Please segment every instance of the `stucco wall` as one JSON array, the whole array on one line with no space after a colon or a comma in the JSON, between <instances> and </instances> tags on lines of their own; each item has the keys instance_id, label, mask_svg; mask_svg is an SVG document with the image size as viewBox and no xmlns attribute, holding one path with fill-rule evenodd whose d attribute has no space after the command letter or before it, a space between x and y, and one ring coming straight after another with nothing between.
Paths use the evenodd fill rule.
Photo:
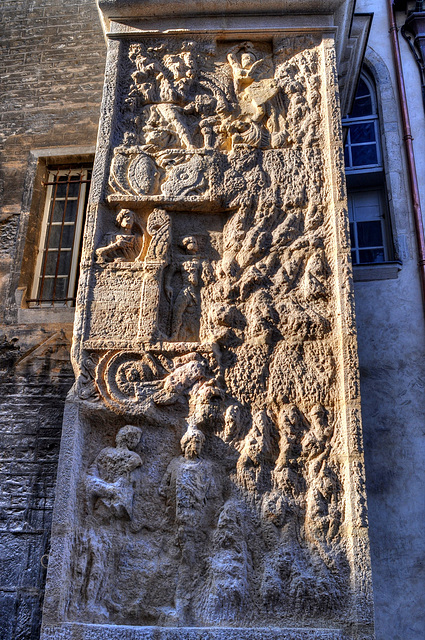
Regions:
<instances>
[{"instance_id":1,"label":"stucco wall","mask_svg":"<svg viewBox=\"0 0 425 640\"><path fill-rule=\"evenodd\" d=\"M421 640L425 629L424 572L425 541L423 524L425 520L424 418L425 410L425 330L417 263L417 254L397 98L386 2L357 2L357 11L374 12L366 60L376 81L381 110L381 124L394 239L399 246L403 264L396 279L355 283L355 294L361 376L362 410L363 419L377 640ZM422 205L425 208L425 157L423 151L425 138L424 115L421 97L418 71L405 42L400 38L404 71L410 111ZM405 21L405 13L398 13L399 25Z\"/></svg>"}]
</instances>

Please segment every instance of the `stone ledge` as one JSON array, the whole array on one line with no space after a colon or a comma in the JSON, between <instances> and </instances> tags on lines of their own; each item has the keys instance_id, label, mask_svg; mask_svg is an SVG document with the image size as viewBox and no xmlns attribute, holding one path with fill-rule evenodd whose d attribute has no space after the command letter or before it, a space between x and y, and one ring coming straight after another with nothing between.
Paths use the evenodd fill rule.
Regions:
<instances>
[{"instance_id":1,"label":"stone ledge","mask_svg":"<svg viewBox=\"0 0 425 640\"><path fill-rule=\"evenodd\" d=\"M358 265L353 267L353 277L355 282L363 282L379 280L396 279L398 278L398 274L402 267L401 262L386 262L388 263L383 263L367 265Z\"/></svg>"},{"instance_id":2,"label":"stone ledge","mask_svg":"<svg viewBox=\"0 0 425 640\"><path fill-rule=\"evenodd\" d=\"M191 628L177 627L149 627L121 626L75 623L66 623L59 626L43 628L41 636L41 640L110 640L354 640L358 635L348 635L339 629L329 629L265 628L195 627ZM374 636L363 635L365 640Z\"/></svg>"}]
</instances>

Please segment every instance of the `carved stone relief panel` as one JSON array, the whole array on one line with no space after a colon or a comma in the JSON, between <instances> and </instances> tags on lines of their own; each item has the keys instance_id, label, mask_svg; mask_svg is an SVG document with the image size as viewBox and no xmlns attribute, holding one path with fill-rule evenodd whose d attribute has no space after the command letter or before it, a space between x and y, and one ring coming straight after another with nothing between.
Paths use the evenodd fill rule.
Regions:
<instances>
[{"instance_id":1,"label":"carved stone relief panel","mask_svg":"<svg viewBox=\"0 0 425 640\"><path fill-rule=\"evenodd\" d=\"M63 613L69 622L157 627L324 628L341 630L337 638L371 638L367 543L362 562L357 549L365 524L355 521L356 505L364 501L358 424L352 419L359 399L346 391L347 370L358 367L354 355L347 360L343 345L351 320L344 305L350 280L340 278L345 255L336 226L336 164L328 149L342 144L332 132L329 96L336 100L325 61L328 42L318 36L290 35L252 41L198 36L123 38L120 47L118 88L114 116L109 116L111 145L105 183L105 199L95 217L94 243L86 245L87 289L82 293L81 326L76 333L77 402L85 416L81 470L76 485L76 518L68 564L70 593ZM359 618L364 610L365 634L358 636ZM364 583L363 595L352 587L357 578Z\"/></svg>"}]
</instances>

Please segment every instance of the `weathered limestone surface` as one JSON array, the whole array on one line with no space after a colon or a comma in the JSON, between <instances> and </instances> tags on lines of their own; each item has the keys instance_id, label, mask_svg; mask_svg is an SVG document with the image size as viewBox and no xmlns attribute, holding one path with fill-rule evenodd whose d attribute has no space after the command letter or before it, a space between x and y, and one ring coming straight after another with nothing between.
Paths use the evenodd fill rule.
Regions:
<instances>
[{"instance_id":1,"label":"weathered limestone surface","mask_svg":"<svg viewBox=\"0 0 425 640\"><path fill-rule=\"evenodd\" d=\"M308 33L281 29L250 40L248 32L151 34L139 29L116 29L110 43L100 132L83 254L72 357L77 379L66 409L42 638L164 638L364 639L373 637L372 599L359 404L358 371L353 313L334 40L330 29Z\"/></svg>"}]
</instances>

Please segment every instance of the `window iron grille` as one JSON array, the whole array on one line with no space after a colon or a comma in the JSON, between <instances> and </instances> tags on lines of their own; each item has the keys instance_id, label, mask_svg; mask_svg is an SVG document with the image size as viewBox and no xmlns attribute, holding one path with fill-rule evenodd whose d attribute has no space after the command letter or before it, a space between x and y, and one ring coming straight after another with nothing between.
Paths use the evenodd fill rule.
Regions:
<instances>
[{"instance_id":1,"label":"window iron grille","mask_svg":"<svg viewBox=\"0 0 425 640\"><path fill-rule=\"evenodd\" d=\"M84 168L69 168L49 171L48 179L44 183L46 190L46 199L39 247L31 296L27 301L32 306L73 306L75 299L76 281L78 266L84 215L91 176L91 170Z\"/></svg>"}]
</instances>

